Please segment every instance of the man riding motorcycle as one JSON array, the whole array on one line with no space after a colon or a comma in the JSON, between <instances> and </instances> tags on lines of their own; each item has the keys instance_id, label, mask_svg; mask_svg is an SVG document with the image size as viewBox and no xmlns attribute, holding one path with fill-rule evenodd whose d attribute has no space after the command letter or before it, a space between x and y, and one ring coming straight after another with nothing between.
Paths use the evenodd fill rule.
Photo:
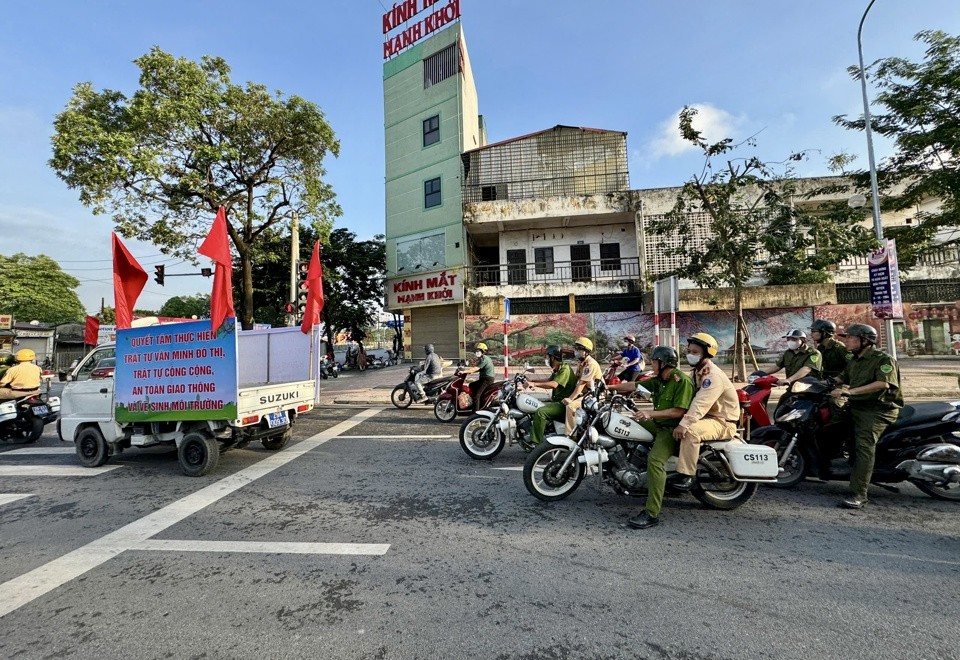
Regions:
<instances>
[{"instance_id":1,"label":"man riding motorcycle","mask_svg":"<svg viewBox=\"0 0 960 660\"><path fill-rule=\"evenodd\" d=\"M666 481L665 464L676 450L676 441L671 433L688 410L694 397L694 386L692 380L678 368L679 360L676 350L669 346L657 346L651 356L652 367L656 377L642 384L652 392L653 412L639 411L633 417L656 438L647 459L647 498L644 512L628 521L629 525L637 529L645 529L659 524L659 515L661 511ZM632 382L609 386L613 391L630 392L640 387Z\"/></svg>"},{"instance_id":2,"label":"man riding motorcycle","mask_svg":"<svg viewBox=\"0 0 960 660\"><path fill-rule=\"evenodd\" d=\"M817 349L821 353L823 374L824 378L838 377L843 371L851 358L852 354L843 343L834 338L838 328L833 321L818 319L811 326L811 337L814 341Z\"/></svg>"},{"instance_id":3,"label":"man riding motorcycle","mask_svg":"<svg viewBox=\"0 0 960 660\"><path fill-rule=\"evenodd\" d=\"M687 360L694 370L694 383L697 389L689 408L673 432L673 437L680 442L678 467L679 479L671 485L677 490L688 491L693 485L702 442L728 439L735 436L741 413L737 390L720 367L712 362L719 349L716 339L709 334L700 332L688 337Z\"/></svg>"},{"instance_id":4,"label":"man riding motorcycle","mask_svg":"<svg viewBox=\"0 0 960 660\"><path fill-rule=\"evenodd\" d=\"M603 377L602 369L594 358L590 355L594 347L592 341L586 337L579 337L574 344L576 358L579 362L576 373L577 381L573 390L569 396L563 399L562 403L566 406L566 414L565 419L567 435L571 434L576 425L575 420L576 411L581 407L583 402L582 398L588 391L592 391L597 381L602 381Z\"/></svg>"},{"instance_id":5,"label":"man riding motorcycle","mask_svg":"<svg viewBox=\"0 0 960 660\"><path fill-rule=\"evenodd\" d=\"M15 354L17 364L7 370L0 380L0 401L16 399L39 393L41 384L41 369L33 363L36 357L35 352L30 349L22 349Z\"/></svg>"},{"instance_id":6,"label":"man riding motorcycle","mask_svg":"<svg viewBox=\"0 0 960 660\"><path fill-rule=\"evenodd\" d=\"M621 382L631 382L636 380L640 373L640 363L642 358L642 354L640 350L636 345L636 338L632 335L628 335L623 338L625 346L621 354L623 370L617 376Z\"/></svg>"},{"instance_id":7,"label":"man riding motorcycle","mask_svg":"<svg viewBox=\"0 0 960 660\"><path fill-rule=\"evenodd\" d=\"M415 375L414 383L423 399L426 400L427 396L423 388L423 383L438 378L442 377L442 359L436 353L433 344L428 344L424 346L425 358L422 371Z\"/></svg>"},{"instance_id":8,"label":"man riding motorcycle","mask_svg":"<svg viewBox=\"0 0 960 660\"><path fill-rule=\"evenodd\" d=\"M529 381L529 385L537 388L552 389L551 402L541 407L534 413L532 421L532 435L534 443L539 445L543 441L545 430L549 420L564 420L566 409L562 401L572 393L576 383L576 378L571 367L563 362L561 347L552 344L546 348L546 366L551 367L552 373L548 381Z\"/></svg>"},{"instance_id":9,"label":"man riding motorcycle","mask_svg":"<svg viewBox=\"0 0 960 660\"><path fill-rule=\"evenodd\" d=\"M848 397L848 426L852 426L854 445L850 485L852 496L841 501L840 506L853 509L861 509L867 502L867 492L873 471L877 441L885 429L896 420L904 403L900 382L899 366L894 358L874 347L877 341L877 331L871 326L859 323L851 325L841 337L853 356L838 380L845 385L831 392L835 397ZM829 469L822 461L820 470Z\"/></svg>"},{"instance_id":10,"label":"man riding motorcycle","mask_svg":"<svg viewBox=\"0 0 960 660\"><path fill-rule=\"evenodd\" d=\"M791 385L802 377L810 376L818 379L822 378L822 357L817 349L809 347L806 343L806 334L801 330L795 328L782 337L787 340L787 349L782 355L776 364L774 369L762 372L767 375L772 375L783 369L785 370L785 378L778 381L779 385Z\"/></svg>"},{"instance_id":11,"label":"man riding motorcycle","mask_svg":"<svg viewBox=\"0 0 960 660\"><path fill-rule=\"evenodd\" d=\"M477 366L461 369L461 373L468 374L479 372L479 379L469 384L474 403L474 413L479 411L481 399L486 389L490 387L494 381L495 368L492 360L488 354L489 348L485 343L481 342L475 346L475 355L477 359Z\"/></svg>"}]
</instances>

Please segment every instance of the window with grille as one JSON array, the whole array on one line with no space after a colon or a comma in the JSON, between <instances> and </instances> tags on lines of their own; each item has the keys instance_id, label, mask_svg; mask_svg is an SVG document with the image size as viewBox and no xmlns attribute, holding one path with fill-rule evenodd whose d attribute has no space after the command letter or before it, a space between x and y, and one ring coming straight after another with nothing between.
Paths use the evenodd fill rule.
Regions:
<instances>
[{"instance_id":1,"label":"window with grille","mask_svg":"<svg viewBox=\"0 0 960 660\"><path fill-rule=\"evenodd\" d=\"M440 51L430 56L423 60L424 70L424 90L458 73L459 57L458 44L454 43Z\"/></svg>"},{"instance_id":2,"label":"window with grille","mask_svg":"<svg viewBox=\"0 0 960 660\"><path fill-rule=\"evenodd\" d=\"M554 274L554 250L552 246L545 248L534 248L535 273L538 275L549 274Z\"/></svg>"},{"instance_id":3,"label":"window with grille","mask_svg":"<svg viewBox=\"0 0 960 660\"><path fill-rule=\"evenodd\" d=\"M424 204L425 208L430 208L440 206L442 201L441 194L441 181L440 177L438 177L424 182Z\"/></svg>"},{"instance_id":4,"label":"window with grille","mask_svg":"<svg viewBox=\"0 0 960 660\"><path fill-rule=\"evenodd\" d=\"M527 284L526 252L523 248L518 250L507 250L508 274L508 284L515 285L520 285Z\"/></svg>"},{"instance_id":5,"label":"window with grille","mask_svg":"<svg viewBox=\"0 0 960 660\"><path fill-rule=\"evenodd\" d=\"M440 141L440 126L439 115L435 115L423 121L423 146L425 147L436 143Z\"/></svg>"},{"instance_id":6,"label":"window with grille","mask_svg":"<svg viewBox=\"0 0 960 660\"><path fill-rule=\"evenodd\" d=\"M617 271L621 270L620 252L620 247L619 243L601 243L599 247L600 249L600 260L601 271Z\"/></svg>"}]
</instances>

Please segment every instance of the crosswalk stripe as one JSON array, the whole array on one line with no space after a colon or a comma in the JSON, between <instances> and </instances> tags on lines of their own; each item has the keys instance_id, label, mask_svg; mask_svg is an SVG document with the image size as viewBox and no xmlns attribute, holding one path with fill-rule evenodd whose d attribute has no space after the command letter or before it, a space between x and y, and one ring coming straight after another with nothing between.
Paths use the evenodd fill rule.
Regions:
<instances>
[{"instance_id":1,"label":"crosswalk stripe","mask_svg":"<svg viewBox=\"0 0 960 660\"><path fill-rule=\"evenodd\" d=\"M91 468L72 466L17 465L0 466L0 477L82 477L95 476L118 468L121 466L106 466Z\"/></svg>"},{"instance_id":2,"label":"crosswalk stripe","mask_svg":"<svg viewBox=\"0 0 960 660\"><path fill-rule=\"evenodd\" d=\"M4 494L0 493L0 506L11 503L17 501L21 499L28 498L33 496L33 494Z\"/></svg>"},{"instance_id":3,"label":"crosswalk stripe","mask_svg":"<svg viewBox=\"0 0 960 660\"><path fill-rule=\"evenodd\" d=\"M5 452L0 452L0 457L7 456L42 455L72 455L76 453L75 447L34 447L10 450Z\"/></svg>"}]
</instances>

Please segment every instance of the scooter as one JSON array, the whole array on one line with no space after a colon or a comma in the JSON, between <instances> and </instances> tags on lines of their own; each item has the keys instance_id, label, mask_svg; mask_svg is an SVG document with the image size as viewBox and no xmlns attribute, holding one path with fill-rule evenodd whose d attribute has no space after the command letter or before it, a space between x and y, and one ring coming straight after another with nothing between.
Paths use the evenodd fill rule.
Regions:
<instances>
[{"instance_id":1,"label":"scooter","mask_svg":"<svg viewBox=\"0 0 960 660\"><path fill-rule=\"evenodd\" d=\"M334 360L330 360L325 356L321 356L318 370L319 374L322 379L334 378L338 378L340 371L340 365Z\"/></svg>"},{"instance_id":2,"label":"scooter","mask_svg":"<svg viewBox=\"0 0 960 660\"><path fill-rule=\"evenodd\" d=\"M56 397L50 397L43 394L36 394L17 399L0 402L0 441L6 441L16 444L26 444L33 443L41 437L45 425L56 421L60 410L60 399Z\"/></svg>"},{"instance_id":3,"label":"scooter","mask_svg":"<svg viewBox=\"0 0 960 660\"><path fill-rule=\"evenodd\" d=\"M748 384L737 391L743 414L741 425L745 428L745 435L749 441L753 429L771 425L771 418L766 408L773 388L779 381L778 376L768 375L763 372L755 372L748 377Z\"/></svg>"},{"instance_id":4,"label":"scooter","mask_svg":"<svg viewBox=\"0 0 960 660\"><path fill-rule=\"evenodd\" d=\"M877 443L872 483L887 484L909 481L932 498L960 502L960 402L925 402L905 405L900 411L898 419L883 432ZM795 382L787 399L778 409L776 425L755 429L751 438L752 443L765 445L776 450L779 468L778 478L772 486L791 487L814 473L820 451L827 451L831 474L818 476L833 481L849 481L851 451L846 445L849 438L838 437L848 426L833 423L838 415L850 414L830 396L837 383L831 379L823 381L808 377Z\"/></svg>"},{"instance_id":5,"label":"scooter","mask_svg":"<svg viewBox=\"0 0 960 660\"><path fill-rule=\"evenodd\" d=\"M469 416L474 414L474 404L470 388L466 382L466 375L458 368L453 379L438 396L434 408L435 417L442 422L451 422L459 416ZM504 381L495 381L484 391L479 409L486 409L501 399Z\"/></svg>"},{"instance_id":6,"label":"scooter","mask_svg":"<svg viewBox=\"0 0 960 660\"><path fill-rule=\"evenodd\" d=\"M446 376L423 383L423 387L426 397L421 395L415 383L415 377L424 369L419 366L411 366L404 381L393 389L391 393L391 400L394 406L401 409L409 408L414 402L421 402L427 404L433 403L435 399L450 383L456 379L457 375Z\"/></svg>"}]
</instances>

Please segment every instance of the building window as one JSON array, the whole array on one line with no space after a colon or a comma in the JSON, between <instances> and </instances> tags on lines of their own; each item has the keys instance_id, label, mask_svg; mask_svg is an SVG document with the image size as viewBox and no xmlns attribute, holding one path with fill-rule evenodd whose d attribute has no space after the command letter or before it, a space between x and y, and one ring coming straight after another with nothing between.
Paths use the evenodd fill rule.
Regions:
<instances>
[{"instance_id":1,"label":"building window","mask_svg":"<svg viewBox=\"0 0 960 660\"><path fill-rule=\"evenodd\" d=\"M617 271L621 270L620 252L620 243L602 243L600 246L600 255L601 271Z\"/></svg>"},{"instance_id":2,"label":"building window","mask_svg":"<svg viewBox=\"0 0 960 660\"><path fill-rule=\"evenodd\" d=\"M513 285L522 285L527 284L526 250L521 249L515 250L507 250L508 276L508 284Z\"/></svg>"},{"instance_id":3,"label":"building window","mask_svg":"<svg viewBox=\"0 0 960 660\"><path fill-rule=\"evenodd\" d=\"M419 271L428 271L445 267L445 234L441 233L421 237L398 240L396 246L397 260L397 272L401 275L406 275Z\"/></svg>"},{"instance_id":4,"label":"building window","mask_svg":"<svg viewBox=\"0 0 960 660\"><path fill-rule=\"evenodd\" d=\"M424 90L458 73L458 67L459 63L458 54L458 44L454 43L440 51L430 56L423 60Z\"/></svg>"},{"instance_id":5,"label":"building window","mask_svg":"<svg viewBox=\"0 0 960 660\"><path fill-rule=\"evenodd\" d=\"M537 275L554 274L554 255L552 246L547 248L535 248L534 252L535 258L535 272Z\"/></svg>"},{"instance_id":6,"label":"building window","mask_svg":"<svg viewBox=\"0 0 960 660\"><path fill-rule=\"evenodd\" d=\"M439 115L435 115L423 121L423 146L425 147L440 142L440 130Z\"/></svg>"},{"instance_id":7,"label":"building window","mask_svg":"<svg viewBox=\"0 0 960 660\"><path fill-rule=\"evenodd\" d=\"M424 182L424 204L425 208L430 208L440 206L442 201L441 194L441 181L440 177L438 177Z\"/></svg>"}]
</instances>

